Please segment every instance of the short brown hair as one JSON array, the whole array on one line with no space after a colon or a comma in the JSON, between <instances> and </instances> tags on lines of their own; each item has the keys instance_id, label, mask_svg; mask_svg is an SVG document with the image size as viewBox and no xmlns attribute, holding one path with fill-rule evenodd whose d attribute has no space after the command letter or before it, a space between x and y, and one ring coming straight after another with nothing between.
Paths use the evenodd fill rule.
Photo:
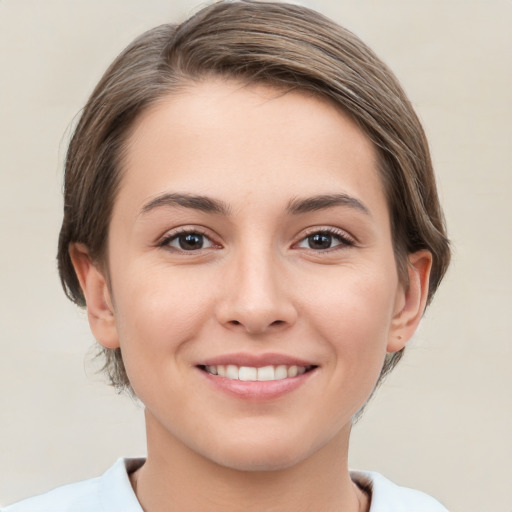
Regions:
<instances>
[{"instance_id":1,"label":"short brown hair","mask_svg":"<svg viewBox=\"0 0 512 512\"><path fill-rule=\"evenodd\" d=\"M402 280L407 280L407 255L422 249L430 251L433 257L428 297L430 301L449 264L450 252L426 137L414 110L394 75L382 61L355 35L315 11L296 5L250 1L221 1L208 6L181 24L160 26L148 31L131 43L115 60L107 70L87 102L70 143L65 164L64 215L59 241L58 264L61 281L68 297L82 308L86 303L69 255L70 244L80 242L87 246L93 259L103 262L112 210L122 175L121 160L127 137L135 119L150 105L183 86L212 76L238 79L246 83L262 83L309 92L328 99L351 116L373 142L379 155L380 170L390 211L394 248L399 274ZM112 383L119 389L131 389L124 367L120 349L104 349L105 367ZM402 355L402 351L387 356L380 378L391 370Z\"/></svg>"}]
</instances>

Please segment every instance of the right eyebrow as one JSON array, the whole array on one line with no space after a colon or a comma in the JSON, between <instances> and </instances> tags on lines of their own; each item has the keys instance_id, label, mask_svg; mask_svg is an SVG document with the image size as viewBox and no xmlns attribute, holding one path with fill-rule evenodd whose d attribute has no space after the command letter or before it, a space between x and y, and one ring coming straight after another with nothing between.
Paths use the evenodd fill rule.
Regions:
<instances>
[{"instance_id":1,"label":"right eyebrow","mask_svg":"<svg viewBox=\"0 0 512 512\"><path fill-rule=\"evenodd\" d=\"M213 213L228 216L230 215L230 207L222 201L205 196L179 193L164 193L152 199L143 206L139 214L145 214L157 208L165 206L170 207L180 207L193 209L208 213Z\"/></svg>"}]
</instances>

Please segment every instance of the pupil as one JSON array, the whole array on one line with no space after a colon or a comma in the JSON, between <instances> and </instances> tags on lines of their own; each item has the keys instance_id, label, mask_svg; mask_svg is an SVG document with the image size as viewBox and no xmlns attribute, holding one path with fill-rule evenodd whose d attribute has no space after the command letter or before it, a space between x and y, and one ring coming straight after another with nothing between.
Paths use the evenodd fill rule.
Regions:
<instances>
[{"instance_id":1,"label":"pupil","mask_svg":"<svg viewBox=\"0 0 512 512\"><path fill-rule=\"evenodd\" d=\"M203 236L199 234L188 234L179 236L179 244L181 249L186 250L201 249L203 245Z\"/></svg>"},{"instance_id":2,"label":"pupil","mask_svg":"<svg viewBox=\"0 0 512 512\"><path fill-rule=\"evenodd\" d=\"M315 249L327 249L331 247L332 240L332 236L328 234L322 233L318 233L308 237L308 240L310 248Z\"/></svg>"}]
</instances>

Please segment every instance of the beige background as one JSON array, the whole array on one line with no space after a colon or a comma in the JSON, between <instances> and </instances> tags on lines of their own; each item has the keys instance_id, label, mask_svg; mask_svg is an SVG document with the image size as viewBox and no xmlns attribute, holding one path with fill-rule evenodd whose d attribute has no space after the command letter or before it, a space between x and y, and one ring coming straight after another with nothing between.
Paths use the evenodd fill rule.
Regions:
<instances>
[{"instance_id":1,"label":"beige background","mask_svg":"<svg viewBox=\"0 0 512 512\"><path fill-rule=\"evenodd\" d=\"M510 465L512 458L512 396L510 323L512 300L511 194L512 190L511 92L512 2L508 0L385 0L304 1L355 31L383 57L399 76L424 122L430 141L455 252L452 268L405 359L377 395L361 422L354 429L351 466L383 472L390 479L434 494L454 512L511 512ZM94 366L85 356L93 343L84 315L67 302L59 287L54 258L61 213L61 174L68 127L108 63L135 36L148 27L171 20L182 19L200 4L194 0L0 0L0 330L0 506L62 483L98 475L122 455L133 456L145 453L142 410L126 398L117 396L94 373Z\"/></svg>"}]
</instances>

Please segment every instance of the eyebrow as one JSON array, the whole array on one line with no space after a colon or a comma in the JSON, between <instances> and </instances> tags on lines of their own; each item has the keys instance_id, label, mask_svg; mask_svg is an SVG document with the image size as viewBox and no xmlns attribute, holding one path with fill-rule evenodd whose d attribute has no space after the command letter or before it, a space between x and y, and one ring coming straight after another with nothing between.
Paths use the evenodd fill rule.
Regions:
<instances>
[{"instance_id":1,"label":"eyebrow","mask_svg":"<svg viewBox=\"0 0 512 512\"><path fill-rule=\"evenodd\" d=\"M287 211L293 214L300 214L340 206L348 207L359 211L367 215L371 215L369 209L360 200L346 194L327 194L304 198L305 199L295 198L288 203Z\"/></svg>"},{"instance_id":2,"label":"eyebrow","mask_svg":"<svg viewBox=\"0 0 512 512\"><path fill-rule=\"evenodd\" d=\"M147 213L157 208L165 206L170 207L181 207L193 209L209 213L213 213L228 216L230 213L230 207L222 201L204 196L179 193L164 193L151 200L143 206L141 213Z\"/></svg>"},{"instance_id":3,"label":"eyebrow","mask_svg":"<svg viewBox=\"0 0 512 512\"><path fill-rule=\"evenodd\" d=\"M141 214L147 213L159 207L180 207L193 209L208 213L212 213L229 216L231 212L230 207L222 201L205 196L180 193L164 193L152 199L142 207ZM362 212L367 215L371 215L368 209L360 200L346 194L325 194L304 198L295 198L289 201L287 208L288 213L295 214L301 214L339 206L348 207Z\"/></svg>"}]
</instances>

